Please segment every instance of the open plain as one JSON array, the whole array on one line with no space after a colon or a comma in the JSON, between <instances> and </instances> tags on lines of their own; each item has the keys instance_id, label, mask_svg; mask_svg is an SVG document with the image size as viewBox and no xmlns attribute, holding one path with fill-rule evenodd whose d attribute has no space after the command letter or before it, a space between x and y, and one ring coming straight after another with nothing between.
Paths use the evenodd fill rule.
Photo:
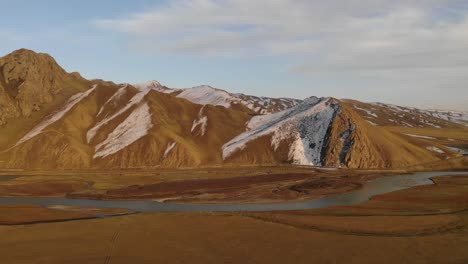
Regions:
<instances>
[{"instance_id":1,"label":"open plain","mask_svg":"<svg viewBox=\"0 0 468 264\"><path fill-rule=\"evenodd\" d=\"M434 184L419 186L375 196L367 202L358 205L329 207L320 209L260 212L156 212L138 213L114 209L72 208L56 206L45 207L30 205L0 205L0 254L4 263L186 263L189 258L191 263L432 263L467 263L468 256L468 171L466 175L440 176L433 179ZM126 198L131 193L133 199L170 199L166 202L191 203L283 203L348 192L365 186L365 182L398 174L410 173L407 171L386 171L310 169L301 167L282 166L278 167L259 167L255 170L250 167L233 169L211 168L191 170L141 170L97 171L2 171L11 175L0 183L1 196L73 197L78 194L81 198L118 199L125 196L118 196L124 189ZM175 201L172 191L185 194ZM346 179L337 183L336 179Z\"/></svg>"}]
</instances>

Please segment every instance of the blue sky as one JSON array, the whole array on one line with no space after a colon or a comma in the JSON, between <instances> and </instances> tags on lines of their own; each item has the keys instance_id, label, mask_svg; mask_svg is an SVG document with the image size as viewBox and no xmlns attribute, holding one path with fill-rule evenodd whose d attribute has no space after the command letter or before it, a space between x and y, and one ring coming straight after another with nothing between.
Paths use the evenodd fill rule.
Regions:
<instances>
[{"instance_id":1,"label":"blue sky","mask_svg":"<svg viewBox=\"0 0 468 264\"><path fill-rule=\"evenodd\" d=\"M1 1L2 11L0 19L0 54L6 54L21 47L51 54L68 71L78 71L87 78L100 78L117 82L135 83L155 79L168 86L180 88L206 84L232 91L258 95L304 98L312 95L384 102L422 107L468 110L468 1L418 1L350 0L345 2L336 0L321 1L265 0L254 1L236 0L112 1L108 0L94 1L83 0Z\"/></svg>"}]
</instances>

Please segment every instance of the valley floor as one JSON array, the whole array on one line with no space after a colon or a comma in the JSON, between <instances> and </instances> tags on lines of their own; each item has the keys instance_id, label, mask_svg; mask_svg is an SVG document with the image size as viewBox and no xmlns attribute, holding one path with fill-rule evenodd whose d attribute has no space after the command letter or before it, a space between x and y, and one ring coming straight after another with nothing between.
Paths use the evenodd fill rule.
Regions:
<instances>
[{"instance_id":1,"label":"valley floor","mask_svg":"<svg viewBox=\"0 0 468 264\"><path fill-rule=\"evenodd\" d=\"M289 166L261 167L211 168L178 170L174 169L144 170L138 169L105 171L101 170L55 171L6 171L0 172L0 197L61 197L104 200L154 200L187 203L277 203L317 198L329 195L344 193L361 188L364 183L377 178L406 173L406 170L369 170L325 169Z\"/></svg>"},{"instance_id":2,"label":"valley floor","mask_svg":"<svg viewBox=\"0 0 468 264\"><path fill-rule=\"evenodd\" d=\"M185 213L146 213L100 219L26 225L0 226L0 254L2 263L286 263L468 263L468 175L464 176L435 178L435 185L423 186L381 195L362 205L300 211L252 213L213 213L207 212ZM10 213L16 210L11 206Z\"/></svg>"},{"instance_id":3,"label":"valley floor","mask_svg":"<svg viewBox=\"0 0 468 264\"><path fill-rule=\"evenodd\" d=\"M468 263L468 171L466 176L443 176L434 178L434 185L420 186L376 196L364 204L311 210L263 212L217 212L137 213L124 210L54 206L49 208L31 205L0 205L0 263L229 263ZM177 196L178 202L277 202L306 199L344 192L359 188L368 180L405 173L405 170L383 171L306 168L305 167L270 167L209 168L185 170L175 170L55 171L0 171L0 196L44 196L119 199L130 197L134 199L166 199ZM466 170L466 158L449 162L463 165L457 167ZM445 164L435 168L444 168Z\"/></svg>"}]
</instances>

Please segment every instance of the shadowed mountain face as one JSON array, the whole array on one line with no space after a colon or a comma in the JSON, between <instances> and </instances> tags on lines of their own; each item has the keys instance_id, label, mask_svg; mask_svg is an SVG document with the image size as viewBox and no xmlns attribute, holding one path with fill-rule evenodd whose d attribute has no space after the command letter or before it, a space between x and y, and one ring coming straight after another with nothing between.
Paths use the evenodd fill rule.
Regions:
<instances>
[{"instance_id":1,"label":"shadowed mountain face","mask_svg":"<svg viewBox=\"0 0 468 264\"><path fill-rule=\"evenodd\" d=\"M0 59L0 168L71 168L162 167L184 167L232 164L272 164L291 163L306 165L364 168L402 167L421 163L437 161L460 155L457 151L446 146L449 138L420 136L428 131L433 134L449 131L454 144L466 144L466 117L463 113L437 112L380 104L369 104L351 100L311 97L304 100L260 97L231 93L208 86L202 86L186 89L172 89L153 81L133 86L128 84L117 84L98 80L88 81L76 73L68 74L48 55L21 49Z\"/></svg>"},{"instance_id":2,"label":"shadowed mountain face","mask_svg":"<svg viewBox=\"0 0 468 264\"><path fill-rule=\"evenodd\" d=\"M43 105L50 103L53 99L53 95L57 94L63 89L66 72L57 65L53 58L45 54L37 54L31 51L22 49L14 52L0 59L0 103L2 106L2 110L0 114L0 124L6 123L8 119L21 116L30 116L32 112L40 110Z\"/></svg>"}]
</instances>

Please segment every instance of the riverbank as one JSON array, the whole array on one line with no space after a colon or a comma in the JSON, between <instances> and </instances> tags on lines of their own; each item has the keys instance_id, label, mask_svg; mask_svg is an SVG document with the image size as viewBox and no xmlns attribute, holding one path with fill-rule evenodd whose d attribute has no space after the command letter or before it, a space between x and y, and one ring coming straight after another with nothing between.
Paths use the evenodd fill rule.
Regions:
<instances>
[{"instance_id":1,"label":"riverbank","mask_svg":"<svg viewBox=\"0 0 468 264\"><path fill-rule=\"evenodd\" d=\"M106 217L127 215L133 213L132 211L121 209L98 208L82 207L77 207L57 206L45 207L37 205L25 204L14 204L10 205L0 205L0 225L24 225L71 221L91 219Z\"/></svg>"},{"instance_id":2,"label":"riverbank","mask_svg":"<svg viewBox=\"0 0 468 264\"><path fill-rule=\"evenodd\" d=\"M304 210L283 212L239 213L180 212L176 213L146 213L112 218L21 226L0 226L0 252L3 263L92 263L261 263L450 263L466 263L468 259L466 248L468 240L468 177L435 177L435 185L420 186L381 195L364 204L313 210Z\"/></svg>"},{"instance_id":3,"label":"riverbank","mask_svg":"<svg viewBox=\"0 0 468 264\"><path fill-rule=\"evenodd\" d=\"M326 196L344 193L359 189L367 182L378 178L405 173L405 170L369 170L327 169L306 167L284 166L277 166L271 167L258 167L212 168L190 169L185 170L163 169L142 170L137 169L108 171L97 170L79 171L43 171L3 172L4 176L0 176L0 197L65 197L79 199L112 200L155 200L182 203L206 203L223 204L236 203L240 204L257 203L276 203L314 199Z\"/></svg>"}]
</instances>

